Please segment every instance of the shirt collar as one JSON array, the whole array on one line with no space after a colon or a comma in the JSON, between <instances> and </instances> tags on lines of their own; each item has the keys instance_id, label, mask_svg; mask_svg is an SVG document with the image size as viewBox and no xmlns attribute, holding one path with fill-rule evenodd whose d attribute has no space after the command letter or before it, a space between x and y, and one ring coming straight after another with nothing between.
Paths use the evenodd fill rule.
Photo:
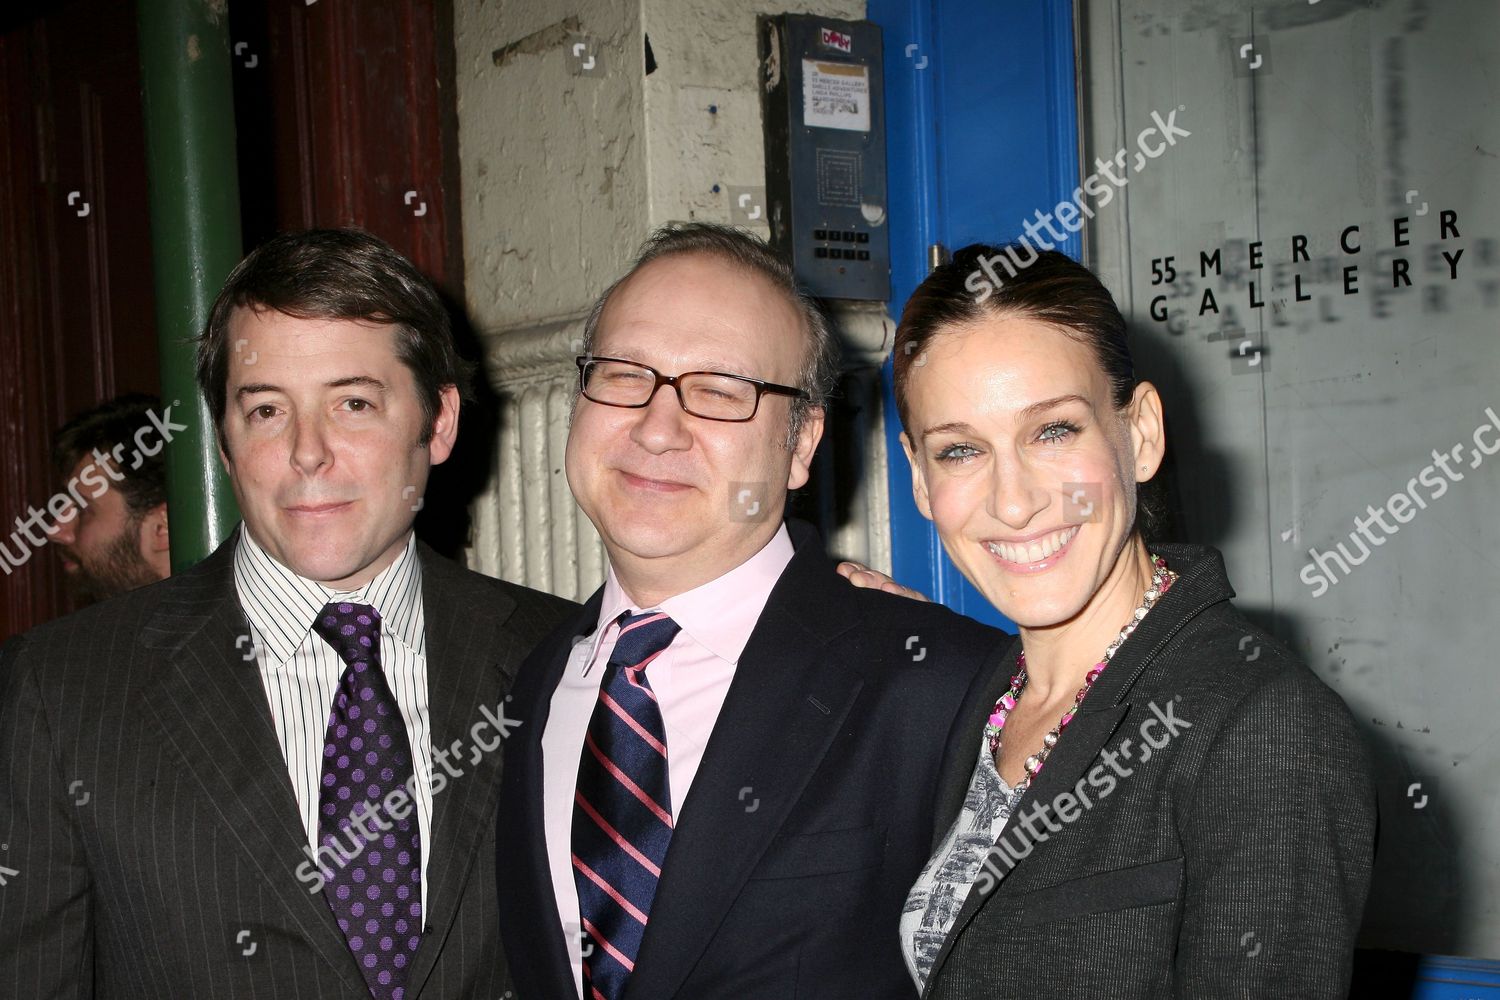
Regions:
<instances>
[{"instance_id":1,"label":"shirt collar","mask_svg":"<svg viewBox=\"0 0 1500 1000\"><path fill-rule=\"evenodd\" d=\"M776 583L792 558L795 550L784 522L766 545L746 561L719 577L691 590L663 601L657 607L671 617L693 640L724 661L737 664ZM624 590L611 565L601 599L601 609L593 637L592 660L611 623L627 610L654 610L640 607Z\"/></svg>"},{"instance_id":2,"label":"shirt collar","mask_svg":"<svg viewBox=\"0 0 1500 1000\"><path fill-rule=\"evenodd\" d=\"M418 655L425 655L425 632L421 593L421 561L415 552L415 534L410 532L406 543L393 562L364 585L353 591L336 591L292 572L262 548L242 524L234 559L234 577L239 600L263 647L277 665L286 663L307 638L318 613L328 603L338 600L371 605L381 613L381 632L401 642Z\"/></svg>"}]
</instances>

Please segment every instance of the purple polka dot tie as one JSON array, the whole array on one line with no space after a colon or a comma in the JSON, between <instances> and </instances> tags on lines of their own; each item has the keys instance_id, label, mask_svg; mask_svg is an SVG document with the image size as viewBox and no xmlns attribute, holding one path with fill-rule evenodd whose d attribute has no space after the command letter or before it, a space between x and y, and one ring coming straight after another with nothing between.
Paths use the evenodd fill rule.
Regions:
<instances>
[{"instance_id":1,"label":"purple polka dot tie","mask_svg":"<svg viewBox=\"0 0 1500 1000\"><path fill-rule=\"evenodd\" d=\"M378 1000L402 1000L410 964L422 939L420 827L409 792L414 785L413 754L401 713L380 666L380 613L370 605L331 602L322 609L313 627L346 664L336 692L327 727L319 799L319 841L345 860L325 882L324 893L372 994Z\"/></svg>"}]
</instances>

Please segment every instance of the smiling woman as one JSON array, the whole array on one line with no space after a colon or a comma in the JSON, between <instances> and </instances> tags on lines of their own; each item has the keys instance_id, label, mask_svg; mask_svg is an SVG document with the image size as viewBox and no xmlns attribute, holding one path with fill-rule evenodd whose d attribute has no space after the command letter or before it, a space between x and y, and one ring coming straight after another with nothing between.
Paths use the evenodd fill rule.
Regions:
<instances>
[{"instance_id":1,"label":"smiling woman","mask_svg":"<svg viewBox=\"0 0 1500 1000\"><path fill-rule=\"evenodd\" d=\"M1088 270L1060 253L1043 252L991 294L978 299L964 288L978 261L1006 250L977 244L960 251L920 285L904 309L895 342L895 390L917 506L934 524L952 561L1021 632L992 673L976 682L952 735L939 796L938 847L908 896L900 936L909 971L927 997L1124 997L1272 995L1343 997L1370 874L1375 806L1367 753L1344 704L1280 643L1239 615L1219 552L1205 546L1146 542L1140 525L1139 485L1155 475L1165 450L1165 421L1158 391L1135 374L1122 319L1111 295Z\"/></svg>"}]
</instances>

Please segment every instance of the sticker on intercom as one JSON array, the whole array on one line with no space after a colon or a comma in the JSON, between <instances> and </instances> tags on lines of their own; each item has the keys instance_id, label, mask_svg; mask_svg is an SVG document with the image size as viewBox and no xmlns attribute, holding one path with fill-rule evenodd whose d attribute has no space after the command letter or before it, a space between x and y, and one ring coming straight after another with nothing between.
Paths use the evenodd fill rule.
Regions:
<instances>
[{"instance_id":1,"label":"sticker on intercom","mask_svg":"<svg viewBox=\"0 0 1500 1000\"><path fill-rule=\"evenodd\" d=\"M864 65L802 59L803 83L804 126L866 132L870 130L870 84L868 67Z\"/></svg>"}]
</instances>

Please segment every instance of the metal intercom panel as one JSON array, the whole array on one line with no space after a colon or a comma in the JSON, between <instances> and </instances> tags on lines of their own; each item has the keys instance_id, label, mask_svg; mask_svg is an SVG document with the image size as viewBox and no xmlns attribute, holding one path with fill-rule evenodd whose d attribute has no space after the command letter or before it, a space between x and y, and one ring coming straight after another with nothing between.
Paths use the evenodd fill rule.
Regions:
<instances>
[{"instance_id":1,"label":"metal intercom panel","mask_svg":"<svg viewBox=\"0 0 1500 1000\"><path fill-rule=\"evenodd\" d=\"M788 14L758 17L763 93L767 201L772 244L790 260L798 277L813 294L826 298L887 301L890 293L881 31L872 23Z\"/></svg>"}]
</instances>

